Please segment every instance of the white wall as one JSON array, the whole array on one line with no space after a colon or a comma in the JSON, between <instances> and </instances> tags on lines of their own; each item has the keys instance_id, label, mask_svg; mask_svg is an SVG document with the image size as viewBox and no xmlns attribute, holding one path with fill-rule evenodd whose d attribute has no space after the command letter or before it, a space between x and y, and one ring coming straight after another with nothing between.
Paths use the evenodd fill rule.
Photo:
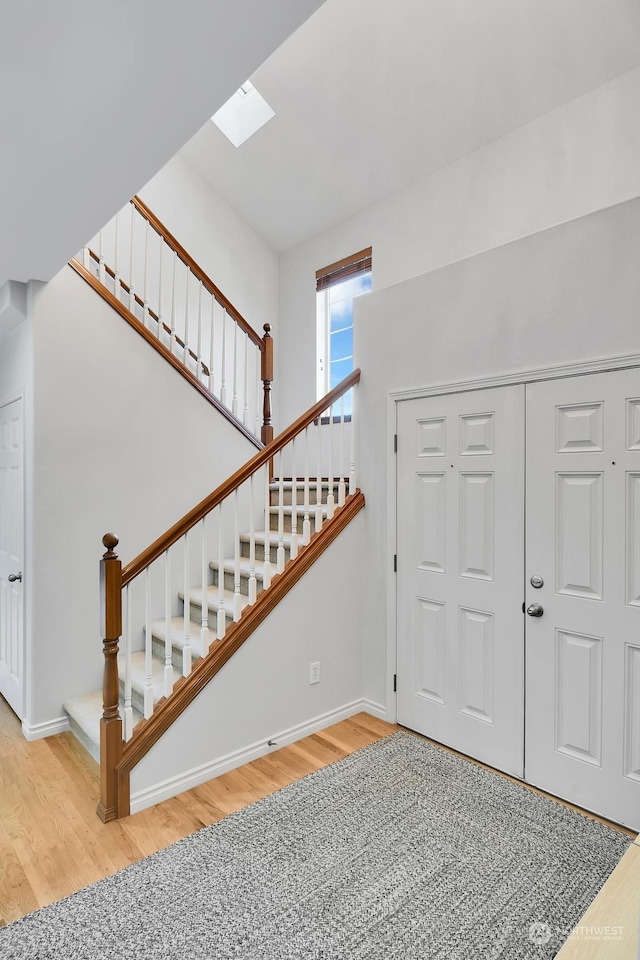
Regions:
<instances>
[{"instance_id":1,"label":"white wall","mask_svg":"<svg viewBox=\"0 0 640 960\"><path fill-rule=\"evenodd\" d=\"M32 623L31 585L33 572L33 365L33 345L31 307L32 292L30 284L27 294L27 317L9 332L0 338L0 405L9 402L19 396L23 397L24 453L24 548L25 552L23 573L24 633L25 661L24 665L25 687L25 699L27 707L31 699L30 671L31 665L30 659Z\"/></svg>"},{"instance_id":2,"label":"white wall","mask_svg":"<svg viewBox=\"0 0 640 960\"><path fill-rule=\"evenodd\" d=\"M640 195L640 126L637 121L637 105L640 100L640 68L624 75L518 129L483 148L371 206L336 227L282 254L280 264L281 319L277 344L278 368L286 371L278 392L279 414L286 421L315 400L315 270L371 244L373 248L373 279L374 291L494 247ZM379 348L384 352L400 318L390 314Z\"/></svg>"},{"instance_id":3,"label":"white wall","mask_svg":"<svg viewBox=\"0 0 640 960\"><path fill-rule=\"evenodd\" d=\"M364 695L390 705L395 642L385 636L386 602L394 544L387 539L387 469L391 459L391 426L386 420L389 391L430 386L607 357L640 354L640 200L636 199L533 235L360 298L356 319L356 361L364 370L360 388L360 478L367 501L363 554L366 558L366 587L362 627L365 640Z\"/></svg>"},{"instance_id":4,"label":"white wall","mask_svg":"<svg viewBox=\"0 0 640 960\"><path fill-rule=\"evenodd\" d=\"M34 524L32 598L32 690L26 722L32 727L59 719L65 698L102 687L101 641L99 636L98 569L103 533L113 531L120 536L119 554L126 564L254 453L256 448L223 418L69 267L65 267L48 285L34 284L33 312L34 372Z\"/></svg>"},{"instance_id":5,"label":"white wall","mask_svg":"<svg viewBox=\"0 0 640 960\"><path fill-rule=\"evenodd\" d=\"M257 332L262 335L264 322L272 325L274 335L278 322L279 296L278 256L205 182L181 156L177 155L138 193L141 197Z\"/></svg>"},{"instance_id":6,"label":"white wall","mask_svg":"<svg viewBox=\"0 0 640 960\"><path fill-rule=\"evenodd\" d=\"M635 268L626 243L637 246L636 207L618 207L601 217L576 219L640 196L639 69L628 73L518 129L457 162L363 210L340 225L286 252L280 259L281 330L276 346L280 368L287 371L280 392L280 414L285 420L313 401L315 385L315 270L370 244L373 249L373 294L358 299L355 311L355 364L362 367L359 482L367 498L365 545L367 586L363 617L365 696L390 705L392 698L384 634L386 589L393 546L385 543L387 446L386 397L388 390L476 376L638 349ZM534 257L530 265L523 261L530 249Z\"/></svg>"},{"instance_id":7,"label":"white wall","mask_svg":"<svg viewBox=\"0 0 640 960\"><path fill-rule=\"evenodd\" d=\"M131 783L133 809L140 809L204 781L225 770L270 751L266 741L275 737L281 746L362 708L361 580L358 571L358 559L361 555L365 507L325 552L134 770ZM320 660L320 683L309 686L309 664Z\"/></svg>"}]
</instances>

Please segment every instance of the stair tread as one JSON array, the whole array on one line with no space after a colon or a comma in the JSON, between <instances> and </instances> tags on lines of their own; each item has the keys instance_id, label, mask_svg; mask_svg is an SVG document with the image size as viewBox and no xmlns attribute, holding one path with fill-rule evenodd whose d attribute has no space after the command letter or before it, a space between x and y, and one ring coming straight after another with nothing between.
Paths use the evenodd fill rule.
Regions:
<instances>
[{"instance_id":1,"label":"stair tread","mask_svg":"<svg viewBox=\"0 0 640 960\"><path fill-rule=\"evenodd\" d=\"M172 647L182 650L186 644L184 632L184 617L178 616L170 619L170 634ZM190 634L189 641L193 657L203 657L201 637L201 624L194 621L189 621L189 630ZM164 618L151 621L150 627L152 636L164 642L166 631L166 620Z\"/></svg>"},{"instance_id":2,"label":"stair tread","mask_svg":"<svg viewBox=\"0 0 640 960\"><path fill-rule=\"evenodd\" d=\"M63 708L69 717L73 728L74 724L84 736L78 737L90 754L99 762L100 722L103 711L103 690L97 690L70 698L63 703ZM134 726L142 719L142 715L133 707L133 722ZM121 701L120 707L122 715L123 705Z\"/></svg>"},{"instance_id":3,"label":"stair tread","mask_svg":"<svg viewBox=\"0 0 640 960\"><path fill-rule=\"evenodd\" d=\"M145 651L139 651L131 655L131 689L143 696L145 685ZM152 678L153 702L156 703L164 694L164 661L152 655ZM124 682L124 657L118 657L118 666L121 688ZM172 674L171 687L181 675L180 671L171 666Z\"/></svg>"},{"instance_id":4,"label":"stair tread","mask_svg":"<svg viewBox=\"0 0 640 960\"><path fill-rule=\"evenodd\" d=\"M240 575L248 577L251 575L251 567L249 558L243 557L239 557L239 567ZM259 560L255 560L254 567L256 579L260 580L264 580L264 571L265 561ZM223 568L225 572L235 573L235 558L223 558ZM211 561L209 565L210 569L217 571L219 567L218 561ZM272 573L275 563L271 562ZM274 543L274 538L272 537L270 542ZM277 545L277 537L274 545ZM217 584L215 588L217 592Z\"/></svg>"},{"instance_id":5,"label":"stair tread","mask_svg":"<svg viewBox=\"0 0 640 960\"><path fill-rule=\"evenodd\" d=\"M290 491L295 486L296 489L305 489L305 481L299 479L294 482L290 480L283 480L282 485L283 491ZM316 489L318 485L327 489L330 485L328 479L323 479L319 485L315 478L309 478L309 488ZM280 488L280 483L278 479L270 482L269 486L271 491L278 491ZM331 485L336 486L341 482L347 482L348 477L334 477Z\"/></svg>"},{"instance_id":6,"label":"stair tread","mask_svg":"<svg viewBox=\"0 0 640 960\"><path fill-rule=\"evenodd\" d=\"M269 514L277 516L281 509L284 515L291 515L295 509L296 515L304 517L306 511L304 505L299 504L297 505L285 505L281 507L277 505L271 505L269 508ZM317 507L317 503L310 503L308 511L311 518L315 513ZM325 503L321 503L320 506L324 517L328 516L328 505ZM337 510L337 500L333 507Z\"/></svg>"},{"instance_id":7,"label":"stair tread","mask_svg":"<svg viewBox=\"0 0 640 960\"><path fill-rule=\"evenodd\" d=\"M218 585L208 584L206 590L208 607L210 611L215 611L218 607ZM202 596L202 586L198 586L189 589L189 602L194 605L201 606ZM224 599L224 608L226 613L233 614L234 598L234 592L225 589L223 593ZM241 609L248 605L249 601L247 596L240 594L241 605ZM184 590L179 593L179 599L184 600Z\"/></svg>"},{"instance_id":8,"label":"stair tread","mask_svg":"<svg viewBox=\"0 0 640 960\"><path fill-rule=\"evenodd\" d=\"M254 541L262 547L266 542L267 531L260 531L254 532ZM293 534L289 532L283 532L283 542L285 547L290 547L293 541ZM271 546L277 545L277 531L269 530L269 541ZM240 542L245 543L250 543L251 534L247 532L239 535ZM298 540L300 540L300 534L298 534Z\"/></svg>"}]
</instances>

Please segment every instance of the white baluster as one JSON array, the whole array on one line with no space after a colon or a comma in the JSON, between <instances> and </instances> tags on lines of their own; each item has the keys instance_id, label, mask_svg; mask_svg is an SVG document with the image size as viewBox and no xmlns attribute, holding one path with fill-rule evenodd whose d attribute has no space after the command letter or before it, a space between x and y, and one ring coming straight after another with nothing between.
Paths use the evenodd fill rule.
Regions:
<instances>
[{"instance_id":1,"label":"white baluster","mask_svg":"<svg viewBox=\"0 0 640 960\"><path fill-rule=\"evenodd\" d=\"M239 524L238 491L237 487L234 493L234 540L235 544L234 559L234 590L233 617L235 622L239 621L241 614L240 572L240 557Z\"/></svg>"},{"instance_id":2,"label":"white baluster","mask_svg":"<svg viewBox=\"0 0 640 960\"><path fill-rule=\"evenodd\" d=\"M203 657L206 653L209 646L209 618L208 593L209 561L207 547L206 518L203 518L202 522L201 545L201 579L202 583L201 590L201 645Z\"/></svg>"},{"instance_id":3,"label":"white baluster","mask_svg":"<svg viewBox=\"0 0 640 960\"><path fill-rule=\"evenodd\" d=\"M255 356L255 380L254 378L255 392L254 400L255 408L255 436L260 438L261 428L261 421L260 398L262 382L260 378L261 368L261 353L257 346L254 350Z\"/></svg>"},{"instance_id":4,"label":"white baluster","mask_svg":"<svg viewBox=\"0 0 640 960\"><path fill-rule=\"evenodd\" d=\"M245 345L244 362L244 383L243 387L244 391L243 418L243 425L248 426L249 413L248 400L248 362L249 338L245 333L244 338Z\"/></svg>"},{"instance_id":5,"label":"white baluster","mask_svg":"<svg viewBox=\"0 0 640 960\"><path fill-rule=\"evenodd\" d=\"M99 282L103 285L105 285L105 272L104 249L103 228L99 232L99 257L98 276Z\"/></svg>"},{"instance_id":6,"label":"white baluster","mask_svg":"<svg viewBox=\"0 0 640 960\"><path fill-rule=\"evenodd\" d=\"M145 236L144 259L143 295L143 321L145 328L150 325L148 294L148 280L149 258L149 232L150 226L149 221L145 218Z\"/></svg>"},{"instance_id":7,"label":"white baluster","mask_svg":"<svg viewBox=\"0 0 640 960\"><path fill-rule=\"evenodd\" d=\"M309 429L307 425L305 429L304 444L304 515L302 531L302 541L305 546L310 542L310 501L309 478L309 470L308 433Z\"/></svg>"},{"instance_id":8,"label":"white baluster","mask_svg":"<svg viewBox=\"0 0 640 960\"><path fill-rule=\"evenodd\" d=\"M322 446L321 442L322 422L322 416L320 415L317 422L317 466L316 491L315 524L315 532L319 532L322 527L323 518L322 509Z\"/></svg>"},{"instance_id":9,"label":"white baluster","mask_svg":"<svg viewBox=\"0 0 640 960\"><path fill-rule=\"evenodd\" d=\"M125 665L124 688L124 699L123 736L125 741L129 740L132 734L133 728L133 719L131 685L131 672L132 668L131 659L131 631L132 627L131 606L131 597L130 586L126 585L125 591L126 629L124 647Z\"/></svg>"},{"instance_id":10,"label":"white baluster","mask_svg":"<svg viewBox=\"0 0 640 960\"><path fill-rule=\"evenodd\" d=\"M211 297L210 324L210 340L209 363L209 379L208 386L211 393L215 393L214 359L214 350L215 306L215 300L212 294Z\"/></svg>"},{"instance_id":11,"label":"white baluster","mask_svg":"<svg viewBox=\"0 0 640 960\"><path fill-rule=\"evenodd\" d=\"M250 530L249 561L250 571L248 587L249 604L255 603L257 595L257 585L255 563L255 502L254 498L255 474L252 474L250 478Z\"/></svg>"},{"instance_id":12,"label":"white baluster","mask_svg":"<svg viewBox=\"0 0 640 960\"><path fill-rule=\"evenodd\" d=\"M202 292L203 286L202 281L199 281L198 290L198 312L197 335L197 353L196 376L200 379L202 376Z\"/></svg>"},{"instance_id":13,"label":"white baluster","mask_svg":"<svg viewBox=\"0 0 640 960\"><path fill-rule=\"evenodd\" d=\"M146 720L152 715L154 703L153 704L152 650L151 605L150 578L150 567L147 567L145 573L145 670L143 704L143 713Z\"/></svg>"},{"instance_id":14,"label":"white baluster","mask_svg":"<svg viewBox=\"0 0 640 960\"><path fill-rule=\"evenodd\" d=\"M291 447L291 465L292 487L291 498L293 506L292 521L291 543L290 548L290 559L296 559L298 551L298 532L297 489L296 462L296 437L293 437Z\"/></svg>"},{"instance_id":15,"label":"white baluster","mask_svg":"<svg viewBox=\"0 0 640 960\"><path fill-rule=\"evenodd\" d=\"M223 307L222 316L222 336L221 359L221 375L220 396L220 400L223 405L226 406L226 338L226 323L227 317L226 308Z\"/></svg>"},{"instance_id":16,"label":"white baluster","mask_svg":"<svg viewBox=\"0 0 640 960\"><path fill-rule=\"evenodd\" d=\"M334 475L333 465L334 449L334 433L333 410L330 406L329 411L329 453L328 476L327 513L328 519L333 518L335 506L335 500L333 483Z\"/></svg>"},{"instance_id":17,"label":"white baluster","mask_svg":"<svg viewBox=\"0 0 640 960\"><path fill-rule=\"evenodd\" d=\"M164 695L168 697L172 691L173 684L171 626L171 578L169 548L165 552L165 637L164 660Z\"/></svg>"},{"instance_id":18,"label":"white baluster","mask_svg":"<svg viewBox=\"0 0 640 960\"><path fill-rule=\"evenodd\" d=\"M189 349L188 343L189 337L189 293L191 273L189 267L185 265L186 275L185 313L184 328L183 364L188 365Z\"/></svg>"},{"instance_id":19,"label":"white baluster","mask_svg":"<svg viewBox=\"0 0 640 960\"><path fill-rule=\"evenodd\" d=\"M356 492L356 467L355 444L355 426L356 404L356 391L353 387L351 390L352 400L351 427L351 446L350 469L348 489L350 495Z\"/></svg>"},{"instance_id":20,"label":"white baluster","mask_svg":"<svg viewBox=\"0 0 640 960\"><path fill-rule=\"evenodd\" d=\"M170 326L170 352L174 353L176 334L176 274L178 255L174 250L173 260L172 283L171 317Z\"/></svg>"},{"instance_id":21,"label":"white baluster","mask_svg":"<svg viewBox=\"0 0 640 960\"><path fill-rule=\"evenodd\" d=\"M184 610L183 618L184 628L184 644L182 652L182 670L183 676L187 677L191 672L192 658L190 636L190 613L188 600L183 604ZM183 536L184 546L184 596L188 599L189 591L189 555L188 532Z\"/></svg>"},{"instance_id":22,"label":"white baluster","mask_svg":"<svg viewBox=\"0 0 640 960\"><path fill-rule=\"evenodd\" d=\"M344 505L346 494L344 467L345 437L344 406L344 393L341 398L340 421L340 450L339 467L338 504L340 507Z\"/></svg>"},{"instance_id":23,"label":"white baluster","mask_svg":"<svg viewBox=\"0 0 640 960\"><path fill-rule=\"evenodd\" d=\"M217 636L220 641L225 636L226 630L226 617L224 605L224 549L223 526L223 504L221 503L218 509L219 526L218 545L218 599L217 622Z\"/></svg>"},{"instance_id":24,"label":"white baluster","mask_svg":"<svg viewBox=\"0 0 640 960\"><path fill-rule=\"evenodd\" d=\"M164 300L163 281L163 252L165 244L163 238L159 235L160 246L159 255L159 272L158 295L158 312L157 335L158 339L162 339L163 323L163 314L164 310L163 305Z\"/></svg>"},{"instance_id":25,"label":"white baluster","mask_svg":"<svg viewBox=\"0 0 640 960\"><path fill-rule=\"evenodd\" d=\"M135 207L130 202L131 219L130 242L130 265L129 288L129 311L135 315L135 307L134 274L134 253L135 231Z\"/></svg>"},{"instance_id":26,"label":"white baluster","mask_svg":"<svg viewBox=\"0 0 640 960\"><path fill-rule=\"evenodd\" d=\"M265 466L265 538L263 578L263 587L265 590L269 588L271 581L271 566L270 553L271 541L270 522L271 518L270 513L270 493L269 470L269 462Z\"/></svg>"},{"instance_id":27,"label":"white baluster","mask_svg":"<svg viewBox=\"0 0 640 960\"><path fill-rule=\"evenodd\" d=\"M92 259L90 253L90 249L87 245L83 249L83 264L86 270L91 271L92 267Z\"/></svg>"},{"instance_id":28,"label":"white baluster","mask_svg":"<svg viewBox=\"0 0 640 960\"><path fill-rule=\"evenodd\" d=\"M120 214L119 210L115 217L115 240L114 263L114 294L117 300L120 301L121 288L120 265L120 240L119 236L120 226L119 222Z\"/></svg>"},{"instance_id":29,"label":"white baluster","mask_svg":"<svg viewBox=\"0 0 640 960\"><path fill-rule=\"evenodd\" d=\"M238 409L238 392L237 387L238 373L237 340L238 324L234 319L233 326L233 370L232 393L232 413L237 417Z\"/></svg>"},{"instance_id":30,"label":"white baluster","mask_svg":"<svg viewBox=\"0 0 640 960\"><path fill-rule=\"evenodd\" d=\"M285 564L284 537L284 503L283 474L283 455L281 450L278 455L279 461L278 503L278 544L276 556L276 566L278 575L283 572ZM292 524L295 508L296 507L292 507Z\"/></svg>"}]
</instances>

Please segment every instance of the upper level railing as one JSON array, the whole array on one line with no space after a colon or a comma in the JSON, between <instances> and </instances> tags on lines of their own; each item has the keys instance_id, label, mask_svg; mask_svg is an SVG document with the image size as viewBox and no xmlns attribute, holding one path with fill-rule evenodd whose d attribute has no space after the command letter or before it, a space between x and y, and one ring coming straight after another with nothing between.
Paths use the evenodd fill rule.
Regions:
<instances>
[{"instance_id":1,"label":"upper level railing","mask_svg":"<svg viewBox=\"0 0 640 960\"><path fill-rule=\"evenodd\" d=\"M144 202L135 196L83 249L80 261L71 261L74 267L115 300L114 306L124 307L132 319L151 335L148 339L177 366L182 366L184 374L249 436L266 445L273 437L270 390L273 377L273 344L268 323L264 325L265 335L259 335Z\"/></svg>"},{"instance_id":2,"label":"upper level railing","mask_svg":"<svg viewBox=\"0 0 640 960\"><path fill-rule=\"evenodd\" d=\"M356 462L353 413L360 370L355 371L133 560L123 567L114 551L119 538L109 533L102 540L107 550L101 562L101 606L105 664L103 717L101 723L101 800L98 811L105 821L129 813L128 782L133 767L245 640L304 567L314 561L316 546L326 533L328 543L364 502L356 487ZM119 711L119 700L123 701L123 718Z\"/></svg>"}]
</instances>

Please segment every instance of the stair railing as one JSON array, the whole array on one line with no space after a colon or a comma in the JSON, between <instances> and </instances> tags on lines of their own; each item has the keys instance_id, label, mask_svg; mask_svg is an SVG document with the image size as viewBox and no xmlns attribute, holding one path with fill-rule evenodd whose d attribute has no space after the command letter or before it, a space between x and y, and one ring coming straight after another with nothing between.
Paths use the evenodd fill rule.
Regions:
<instances>
[{"instance_id":1,"label":"stair railing","mask_svg":"<svg viewBox=\"0 0 640 960\"><path fill-rule=\"evenodd\" d=\"M133 318L171 360L180 364L190 379L221 406L244 431L264 445L273 438L270 391L273 377L273 345L269 324L264 324L264 337L258 334L145 203L136 196L84 247L79 259L71 261L71 265L95 286L100 288Z\"/></svg>"},{"instance_id":2,"label":"stair railing","mask_svg":"<svg viewBox=\"0 0 640 960\"><path fill-rule=\"evenodd\" d=\"M112 533L102 538L106 551L101 561L101 619L104 654L103 714L100 725L101 799L97 811L104 821L129 814L129 772L258 625L287 588L287 576L294 583L298 572L314 561L314 541L330 541L365 501L357 489L353 408L360 371L354 372L271 442L124 568L115 552L119 539Z\"/></svg>"}]
</instances>

